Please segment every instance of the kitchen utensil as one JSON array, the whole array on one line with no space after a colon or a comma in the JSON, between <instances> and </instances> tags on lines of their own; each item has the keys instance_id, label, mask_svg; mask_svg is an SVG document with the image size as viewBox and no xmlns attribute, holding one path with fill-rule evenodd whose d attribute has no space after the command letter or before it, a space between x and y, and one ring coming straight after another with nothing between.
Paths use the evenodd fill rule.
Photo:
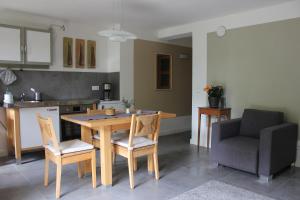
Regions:
<instances>
[{"instance_id":1,"label":"kitchen utensil","mask_svg":"<svg viewBox=\"0 0 300 200\"><path fill-rule=\"evenodd\" d=\"M2 101L6 104L14 104L13 96L11 92L7 89L5 94L4 95L4 101Z\"/></svg>"},{"instance_id":2,"label":"kitchen utensil","mask_svg":"<svg viewBox=\"0 0 300 200\"><path fill-rule=\"evenodd\" d=\"M42 100L41 95L41 93L33 88L29 89L33 92L34 92L35 96L35 98L34 96L35 101L41 101Z\"/></svg>"}]
</instances>

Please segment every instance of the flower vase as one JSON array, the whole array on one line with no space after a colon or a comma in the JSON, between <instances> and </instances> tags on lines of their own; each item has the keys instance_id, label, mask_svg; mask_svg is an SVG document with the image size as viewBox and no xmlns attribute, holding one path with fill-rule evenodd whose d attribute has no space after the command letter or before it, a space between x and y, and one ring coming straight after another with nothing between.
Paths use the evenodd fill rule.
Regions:
<instances>
[{"instance_id":1,"label":"flower vase","mask_svg":"<svg viewBox=\"0 0 300 200\"><path fill-rule=\"evenodd\" d=\"M219 108L220 98L216 97L208 97L209 107L212 108Z\"/></svg>"}]
</instances>

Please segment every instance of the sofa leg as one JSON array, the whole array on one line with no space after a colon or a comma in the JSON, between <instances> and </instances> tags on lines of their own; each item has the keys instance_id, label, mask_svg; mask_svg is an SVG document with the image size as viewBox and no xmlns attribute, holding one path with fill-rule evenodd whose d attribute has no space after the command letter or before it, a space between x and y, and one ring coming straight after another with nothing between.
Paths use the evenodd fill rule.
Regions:
<instances>
[{"instance_id":1,"label":"sofa leg","mask_svg":"<svg viewBox=\"0 0 300 200\"><path fill-rule=\"evenodd\" d=\"M259 174L259 179L264 182L269 182L273 179L273 175L268 176L260 175Z\"/></svg>"}]
</instances>

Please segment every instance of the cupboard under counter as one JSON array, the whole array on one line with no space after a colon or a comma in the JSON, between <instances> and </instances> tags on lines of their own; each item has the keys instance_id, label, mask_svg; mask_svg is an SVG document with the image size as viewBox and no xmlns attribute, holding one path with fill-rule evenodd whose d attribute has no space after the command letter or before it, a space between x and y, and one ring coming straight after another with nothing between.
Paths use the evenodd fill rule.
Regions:
<instances>
[{"instance_id":1,"label":"cupboard under counter","mask_svg":"<svg viewBox=\"0 0 300 200\"><path fill-rule=\"evenodd\" d=\"M59 140L60 140L60 129L59 106L52 106L50 107L45 107L23 108L16 108L18 107L10 108L6 108L7 122L8 145L8 149L10 153L14 153L18 164L22 163L21 162L21 156L22 152L37 150L42 149L42 139L39 126L36 118L36 114L39 113L43 116L47 117L51 117L53 121L55 131Z\"/></svg>"}]
</instances>

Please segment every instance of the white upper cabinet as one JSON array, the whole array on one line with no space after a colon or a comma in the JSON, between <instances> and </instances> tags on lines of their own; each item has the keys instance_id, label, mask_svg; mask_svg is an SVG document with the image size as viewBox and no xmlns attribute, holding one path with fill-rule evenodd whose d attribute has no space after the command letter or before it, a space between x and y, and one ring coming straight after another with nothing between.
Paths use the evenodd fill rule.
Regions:
<instances>
[{"instance_id":1,"label":"white upper cabinet","mask_svg":"<svg viewBox=\"0 0 300 200\"><path fill-rule=\"evenodd\" d=\"M21 35L22 33L21 28L17 27L9 26L0 26L0 62L3 63L13 63L17 64L18 63L22 63L22 59L21 44Z\"/></svg>"},{"instance_id":2,"label":"white upper cabinet","mask_svg":"<svg viewBox=\"0 0 300 200\"><path fill-rule=\"evenodd\" d=\"M9 25L0 25L0 63L9 64L14 64L37 65L50 65L52 60L52 34L50 30L42 30L11 26Z\"/></svg>"},{"instance_id":3,"label":"white upper cabinet","mask_svg":"<svg viewBox=\"0 0 300 200\"><path fill-rule=\"evenodd\" d=\"M51 33L48 31L43 31L35 30L25 29L25 52L26 50L25 62L28 64L50 64L51 62Z\"/></svg>"}]
</instances>

